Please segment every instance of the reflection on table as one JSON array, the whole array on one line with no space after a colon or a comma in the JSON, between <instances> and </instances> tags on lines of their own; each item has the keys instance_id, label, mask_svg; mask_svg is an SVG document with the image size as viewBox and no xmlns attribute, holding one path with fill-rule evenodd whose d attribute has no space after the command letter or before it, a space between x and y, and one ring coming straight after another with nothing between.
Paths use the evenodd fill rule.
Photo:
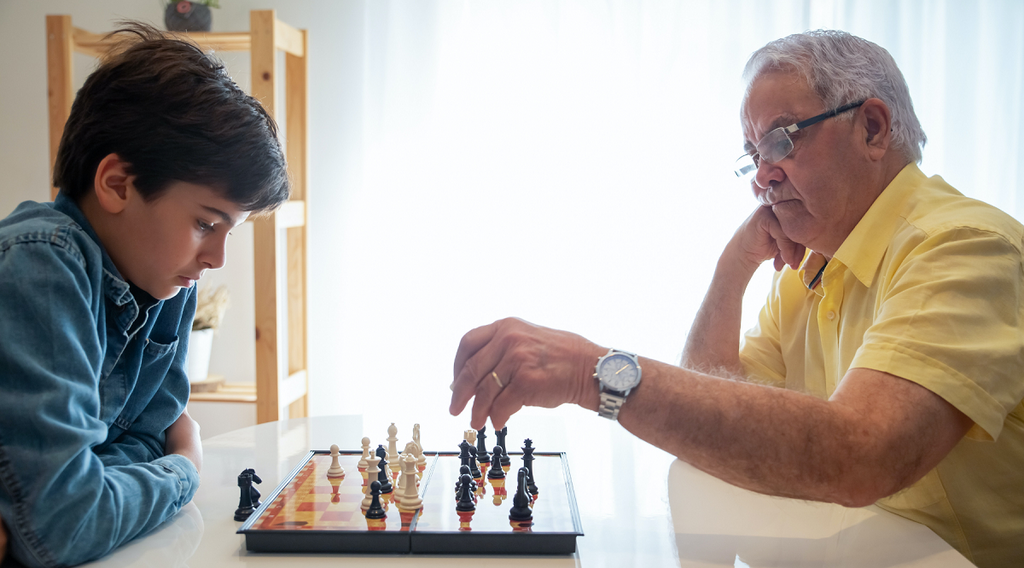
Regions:
<instances>
[{"instance_id":1,"label":"reflection on table","mask_svg":"<svg viewBox=\"0 0 1024 568\"><path fill-rule=\"evenodd\" d=\"M232 515L238 503L237 474L252 466L262 478L261 493L268 495L311 449L327 449L334 443L345 449L359 449L362 436L370 436L374 446L385 442L387 423L358 415L306 418L249 427L205 440L202 484L191 504L158 530L119 549L92 566L188 566L192 568L234 566L333 566L343 562L371 564L376 568L391 566L493 566L570 567L632 566L739 567L842 566L971 568L971 564L925 527L873 507L858 509L758 495L726 484L633 437L618 425L576 409L550 411L529 409L510 420L508 445L515 448L528 436L540 451L566 451L583 527L576 554L564 556L484 556L474 553L454 556L422 555L280 554L248 552ZM420 422L424 448L433 451L456 451L466 419L443 417ZM403 443L413 425L397 423Z\"/></svg>"}]
</instances>

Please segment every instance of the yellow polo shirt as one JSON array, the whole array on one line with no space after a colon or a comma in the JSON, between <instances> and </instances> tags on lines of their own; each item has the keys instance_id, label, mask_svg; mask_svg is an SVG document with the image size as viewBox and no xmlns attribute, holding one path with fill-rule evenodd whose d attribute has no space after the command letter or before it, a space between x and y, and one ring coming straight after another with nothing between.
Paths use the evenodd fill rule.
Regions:
<instances>
[{"instance_id":1,"label":"yellow polo shirt","mask_svg":"<svg viewBox=\"0 0 1024 568\"><path fill-rule=\"evenodd\" d=\"M739 355L749 378L828 399L851 367L869 368L889 373L920 384L943 398L973 420L975 425L940 464L912 487L877 502L882 508L926 525L980 567L1024 567L1024 291L1023 226L1008 215L984 203L965 197L937 176L927 178L914 163L904 168L874 203L826 266L813 290L807 289L817 272L811 252L801 270L785 269L777 274L757 325L744 336Z\"/></svg>"}]
</instances>

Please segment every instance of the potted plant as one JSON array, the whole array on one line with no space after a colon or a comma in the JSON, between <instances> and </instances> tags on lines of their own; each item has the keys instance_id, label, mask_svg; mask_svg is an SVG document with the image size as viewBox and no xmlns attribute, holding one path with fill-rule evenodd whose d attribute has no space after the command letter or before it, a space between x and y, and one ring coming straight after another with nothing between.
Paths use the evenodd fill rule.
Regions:
<instances>
[{"instance_id":1,"label":"potted plant","mask_svg":"<svg viewBox=\"0 0 1024 568\"><path fill-rule=\"evenodd\" d=\"M165 3L164 17L165 25L168 31L183 32L209 32L212 24L212 17L211 8L219 8L219 0L184 0L178 1L170 0Z\"/></svg>"},{"instance_id":2,"label":"potted plant","mask_svg":"<svg viewBox=\"0 0 1024 568\"><path fill-rule=\"evenodd\" d=\"M212 290L204 289L199 291L196 313L194 318L189 340L189 350L187 355L186 368L190 383L202 382L207 380L214 332L220 325L229 303L229 296L228 291L223 285Z\"/></svg>"}]
</instances>

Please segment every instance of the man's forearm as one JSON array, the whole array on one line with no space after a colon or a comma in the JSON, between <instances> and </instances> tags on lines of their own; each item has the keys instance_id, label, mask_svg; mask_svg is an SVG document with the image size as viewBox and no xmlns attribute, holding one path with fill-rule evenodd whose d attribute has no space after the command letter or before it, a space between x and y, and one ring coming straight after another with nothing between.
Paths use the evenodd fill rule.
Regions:
<instances>
[{"instance_id":1,"label":"man's forearm","mask_svg":"<svg viewBox=\"0 0 1024 568\"><path fill-rule=\"evenodd\" d=\"M738 358L743 295L753 273L732 258L727 251L720 259L710 286L688 334L680 364L684 367L717 375L726 374L737 376L743 372Z\"/></svg>"},{"instance_id":2,"label":"man's forearm","mask_svg":"<svg viewBox=\"0 0 1024 568\"><path fill-rule=\"evenodd\" d=\"M824 400L794 391L712 377L651 360L643 360L643 380L623 407L618 419L629 431L715 476L742 487L765 494L862 506L907 486L929 471L967 429L971 421L960 422L952 429L945 427L959 418L933 411L933 404L948 405L919 386L890 375L880 379L897 383L871 384L875 377L855 379L866 387L846 401ZM865 393L890 389L913 389L890 400ZM929 456L929 448L945 448ZM929 399L914 398L908 394L923 395Z\"/></svg>"}]
</instances>

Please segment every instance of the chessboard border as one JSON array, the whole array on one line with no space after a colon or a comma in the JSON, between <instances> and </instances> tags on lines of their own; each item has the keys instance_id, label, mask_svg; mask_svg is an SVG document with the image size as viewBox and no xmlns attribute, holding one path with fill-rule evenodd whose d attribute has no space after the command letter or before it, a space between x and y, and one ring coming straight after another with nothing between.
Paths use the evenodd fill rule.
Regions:
<instances>
[{"instance_id":1,"label":"chessboard border","mask_svg":"<svg viewBox=\"0 0 1024 568\"><path fill-rule=\"evenodd\" d=\"M411 552L431 554L481 554L481 550L486 550L488 555L564 555L573 554L576 550L576 537L584 535L565 452L535 452L534 456L559 456L564 480L566 494L573 526L575 532L495 532L474 530L466 533L455 533L448 531L432 531L425 529L413 530L410 526ZM436 464L442 456L458 456L458 452L437 452L434 460ZM522 452L510 452L509 457L522 456ZM429 472L434 474L434 467Z\"/></svg>"},{"instance_id":2,"label":"chessboard border","mask_svg":"<svg viewBox=\"0 0 1024 568\"><path fill-rule=\"evenodd\" d=\"M560 456L566 492L574 532L540 533L520 533L475 531L464 533L421 531L416 529L420 514L417 513L407 531L343 531L316 529L290 530L256 529L252 528L266 510L315 455L331 454L329 450L309 450L306 454L235 533L245 535L246 550L253 552L318 553L372 553L479 554L482 549L492 554L535 555L558 555L573 554L576 550L576 537L584 535L565 452L537 452L533 455ZM423 476L425 488L429 484L440 458L458 456L457 452L424 452L430 459ZM362 450L341 450L341 454L362 455ZM509 457L523 454L514 451Z\"/></svg>"}]
</instances>

